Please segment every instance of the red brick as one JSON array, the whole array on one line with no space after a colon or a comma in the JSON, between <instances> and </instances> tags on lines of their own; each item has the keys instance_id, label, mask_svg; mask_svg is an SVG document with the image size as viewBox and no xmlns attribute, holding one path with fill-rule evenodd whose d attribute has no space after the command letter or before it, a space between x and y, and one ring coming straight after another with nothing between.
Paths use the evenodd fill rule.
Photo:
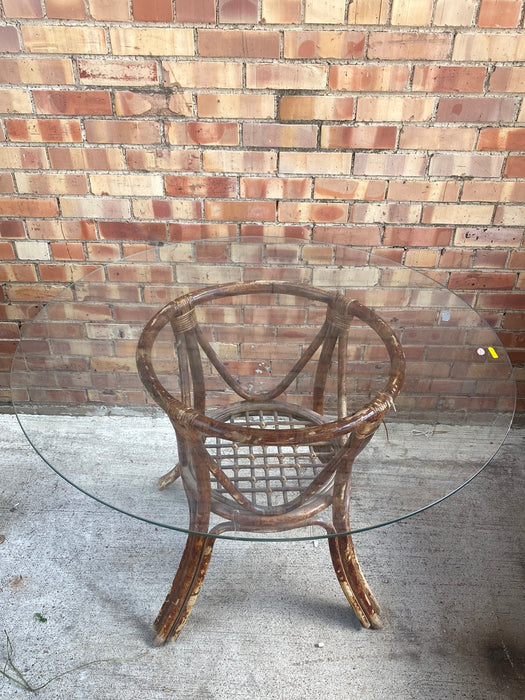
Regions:
<instances>
[{"instance_id":1,"label":"red brick","mask_svg":"<svg viewBox=\"0 0 525 700\"><path fill-rule=\"evenodd\" d=\"M216 15L215 0L176 0L176 16L177 22L202 23L215 23Z\"/></svg>"},{"instance_id":2,"label":"red brick","mask_svg":"<svg viewBox=\"0 0 525 700\"><path fill-rule=\"evenodd\" d=\"M432 0L393 0L392 7L391 23L394 25L417 26L424 26L430 24L432 12Z\"/></svg>"},{"instance_id":3,"label":"red brick","mask_svg":"<svg viewBox=\"0 0 525 700\"><path fill-rule=\"evenodd\" d=\"M101 269L98 265L66 264L62 263L56 264L40 263L38 266L40 275L40 279L44 282L65 282L70 283L96 271ZM57 305L56 310L60 313L62 305Z\"/></svg>"},{"instance_id":4,"label":"red brick","mask_svg":"<svg viewBox=\"0 0 525 700\"><path fill-rule=\"evenodd\" d=\"M421 31L418 32L370 32L369 45L367 55L369 59L402 60L429 60L436 61L448 59L452 43L452 33L429 33Z\"/></svg>"},{"instance_id":5,"label":"red brick","mask_svg":"<svg viewBox=\"0 0 525 700\"><path fill-rule=\"evenodd\" d=\"M6 18L16 17L17 18L27 18L34 19L43 17L43 13L42 9L41 0L3 0L3 5L4 13Z\"/></svg>"},{"instance_id":6,"label":"red brick","mask_svg":"<svg viewBox=\"0 0 525 700\"><path fill-rule=\"evenodd\" d=\"M199 262L220 262L224 263L230 261L230 253L228 244L213 241L213 243L207 242L196 242L194 247L195 249L195 260ZM232 357L237 357L236 349Z\"/></svg>"},{"instance_id":7,"label":"red brick","mask_svg":"<svg viewBox=\"0 0 525 700\"><path fill-rule=\"evenodd\" d=\"M345 20L345 0L330 0L321 5L317 0L305 0L305 22L315 24L343 24Z\"/></svg>"},{"instance_id":8,"label":"red brick","mask_svg":"<svg viewBox=\"0 0 525 700\"><path fill-rule=\"evenodd\" d=\"M353 97L314 95L287 95L282 97L279 103L279 118L283 120L306 121L310 120L333 121L339 120L346 121L353 119L355 101Z\"/></svg>"},{"instance_id":9,"label":"red brick","mask_svg":"<svg viewBox=\"0 0 525 700\"><path fill-rule=\"evenodd\" d=\"M347 59L363 58L364 52L366 35L362 32L348 31L292 31L284 33L284 58L324 58Z\"/></svg>"},{"instance_id":10,"label":"red brick","mask_svg":"<svg viewBox=\"0 0 525 700\"><path fill-rule=\"evenodd\" d=\"M341 65L331 66L329 76L329 87L334 90L376 92L385 91L400 92L405 90L408 86L410 75L410 67L403 65L376 65L368 64L363 66L355 65L347 66Z\"/></svg>"},{"instance_id":11,"label":"red brick","mask_svg":"<svg viewBox=\"0 0 525 700\"><path fill-rule=\"evenodd\" d=\"M353 172L357 175L361 175L374 176L378 175L391 176L423 176L426 170L428 158L422 154L382 153L358 153L355 155Z\"/></svg>"},{"instance_id":12,"label":"red brick","mask_svg":"<svg viewBox=\"0 0 525 700\"><path fill-rule=\"evenodd\" d=\"M525 328L525 313L506 313L503 319L503 323L502 325L505 329L522 331L523 328Z\"/></svg>"},{"instance_id":13,"label":"red brick","mask_svg":"<svg viewBox=\"0 0 525 700\"><path fill-rule=\"evenodd\" d=\"M125 85L131 85L140 87L158 85L157 63L153 60L129 61L114 59L83 59L77 59L78 73L81 84L101 86L106 85L112 86Z\"/></svg>"},{"instance_id":14,"label":"red brick","mask_svg":"<svg viewBox=\"0 0 525 700\"><path fill-rule=\"evenodd\" d=\"M98 225L101 239L121 241L126 240L163 241L167 241L167 228L165 223L159 222L142 223L140 222L105 222L101 221Z\"/></svg>"},{"instance_id":15,"label":"red brick","mask_svg":"<svg viewBox=\"0 0 525 700\"><path fill-rule=\"evenodd\" d=\"M258 5L257 0L219 0L218 6L219 14L219 21L222 23L232 23L253 24L257 23L258 17Z\"/></svg>"},{"instance_id":16,"label":"red brick","mask_svg":"<svg viewBox=\"0 0 525 700\"><path fill-rule=\"evenodd\" d=\"M275 100L272 95L260 94L255 95L234 93L230 94L224 93L197 94L197 109L199 117L206 118L222 119L226 118L230 119L234 118L241 119L245 118L254 119L262 119L273 118L275 115Z\"/></svg>"},{"instance_id":17,"label":"red brick","mask_svg":"<svg viewBox=\"0 0 525 700\"><path fill-rule=\"evenodd\" d=\"M512 289L515 283L516 277L515 273L506 272L492 273L476 271L471 271L465 272L455 272L451 273L448 286L451 289Z\"/></svg>"},{"instance_id":18,"label":"red brick","mask_svg":"<svg viewBox=\"0 0 525 700\"><path fill-rule=\"evenodd\" d=\"M462 225L468 224L475 225L488 225L492 222L493 206L484 204L480 205L462 204L437 204L435 205L424 205L422 220L423 223Z\"/></svg>"},{"instance_id":19,"label":"red brick","mask_svg":"<svg viewBox=\"0 0 525 700\"><path fill-rule=\"evenodd\" d=\"M168 144L175 145L239 145L239 129L237 123L231 123L218 121L208 122L175 122L166 122L166 136Z\"/></svg>"},{"instance_id":20,"label":"red brick","mask_svg":"<svg viewBox=\"0 0 525 700\"><path fill-rule=\"evenodd\" d=\"M485 28L513 28L518 26L522 7L522 0L482 0L478 20L478 26Z\"/></svg>"},{"instance_id":21,"label":"red brick","mask_svg":"<svg viewBox=\"0 0 525 700\"><path fill-rule=\"evenodd\" d=\"M508 202L525 202L525 182L514 182L496 181L492 182L472 180L464 183L462 198L463 201L477 201Z\"/></svg>"},{"instance_id":22,"label":"red brick","mask_svg":"<svg viewBox=\"0 0 525 700\"><path fill-rule=\"evenodd\" d=\"M389 6L385 4L384 0L367 0L367 3L357 2L351 3L348 9L348 24L359 24L363 25L374 24L385 24L387 20L389 10Z\"/></svg>"},{"instance_id":23,"label":"red brick","mask_svg":"<svg viewBox=\"0 0 525 700\"><path fill-rule=\"evenodd\" d=\"M406 252L405 259L405 264L410 267L435 268L437 264L439 256L439 251L435 250L419 249L411 249ZM440 273L435 273L438 278Z\"/></svg>"},{"instance_id":24,"label":"red brick","mask_svg":"<svg viewBox=\"0 0 525 700\"><path fill-rule=\"evenodd\" d=\"M386 188L386 182L382 180L361 180L346 178L321 178L317 177L315 181L314 197L317 199L340 199L363 200L380 200L384 199Z\"/></svg>"},{"instance_id":25,"label":"red brick","mask_svg":"<svg viewBox=\"0 0 525 700\"><path fill-rule=\"evenodd\" d=\"M281 153L279 164L279 172L287 174L298 174L349 175L353 156L349 153L332 153L306 152L292 152L286 151Z\"/></svg>"},{"instance_id":26,"label":"red brick","mask_svg":"<svg viewBox=\"0 0 525 700\"><path fill-rule=\"evenodd\" d=\"M18 340L20 337L20 329L18 323L3 323L0 327L0 339L4 340L9 339Z\"/></svg>"},{"instance_id":27,"label":"red brick","mask_svg":"<svg viewBox=\"0 0 525 700\"><path fill-rule=\"evenodd\" d=\"M88 243L86 246L89 260L94 261L99 261L104 262L116 260L122 257L120 246L119 244L93 243Z\"/></svg>"},{"instance_id":28,"label":"red brick","mask_svg":"<svg viewBox=\"0 0 525 700\"><path fill-rule=\"evenodd\" d=\"M37 277L35 267L33 264L22 264L16 263L10 264L4 263L6 264L0 264L0 282L12 282L16 281L21 282L29 282L33 283L37 281Z\"/></svg>"},{"instance_id":29,"label":"red brick","mask_svg":"<svg viewBox=\"0 0 525 700\"><path fill-rule=\"evenodd\" d=\"M92 240L97 238L94 222L85 220L79 221L69 221L61 218L58 220L39 220L27 222L28 235L30 239L40 239L47 240L51 239L60 240Z\"/></svg>"},{"instance_id":30,"label":"red brick","mask_svg":"<svg viewBox=\"0 0 525 700\"><path fill-rule=\"evenodd\" d=\"M51 167L60 170L124 170L124 160L121 149L115 148L79 147L74 148L54 147L48 149Z\"/></svg>"},{"instance_id":31,"label":"red brick","mask_svg":"<svg viewBox=\"0 0 525 700\"><path fill-rule=\"evenodd\" d=\"M56 198L1 197L0 200L0 216L29 217L33 218L58 216L58 208Z\"/></svg>"},{"instance_id":32,"label":"red brick","mask_svg":"<svg viewBox=\"0 0 525 700\"><path fill-rule=\"evenodd\" d=\"M50 248L52 257L56 260L67 260L80 261L85 260L84 245L79 242L69 242L50 242Z\"/></svg>"},{"instance_id":33,"label":"red brick","mask_svg":"<svg viewBox=\"0 0 525 700\"><path fill-rule=\"evenodd\" d=\"M323 126L321 132L321 147L333 149L391 149L395 147L397 136L397 127L389 126L368 126L364 125L354 126Z\"/></svg>"},{"instance_id":34,"label":"red brick","mask_svg":"<svg viewBox=\"0 0 525 700\"><path fill-rule=\"evenodd\" d=\"M413 84L412 88L415 92L420 91L427 92L448 93L452 92L469 93L481 93L484 89L484 83L486 75L486 71L485 67L467 66L416 65L414 71Z\"/></svg>"},{"instance_id":35,"label":"red brick","mask_svg":"<svg viewBox=\"0 0 525 700\"><path fill-rule=\"evenodd\" d=\"M479 294L476 308L483 309L502 309L506 311L515 310L521 310L525 309L525 294L517 293L512 294L512 293L495 292L493 293L483 293Z\"/></svg>"},{"instance_id":36,"label":"red brick","mask_svg":"<svg viewBox=\"0 0 525 700\"><path fill-rule=\"evenodd\" d=\"M472 254L470 251L460 250L442 250L441 257L439 263L439 268L467 268L471 266Z\"/></svg>"},{"instance_id":37,"label":"red brick","mask_svg":"<svg viewBox=\"0 0 525 700\"><path fill-rule=\"evenodd\" d=\"M291 223L298 222L324 222L345 223L348 219L348 204L336 203L320 203L285 201L279 202L278 221L283 222Z\"/></svg>"},{"instance_id":38,"label":"red brick","mask_svg":"<svg viewBox=\"0 0 525 700\"><path fill-rule=\"evenodd\" d=\"M305 309L283 307L279 308L275 307L261 307L257 308L251 307L247 307L244 312L245 324L257 326L260 325L262 316L264 324L273 326L292 325L304 326L306 324ZM240 363L228 363L228 367L232 367L233 364L238 365L237 370L244 374L248 371L252 373L259 367L259 363L238 362Z\"/></svg>"},{"instance_id":39,"label":"red brick","mask_svg":"<svg viewBox=\"0 0 525 700\"><path fill-rule=\"evenodd\" d=\"M9 285L8 290L9 297L11 301L25 302L47 302L58 294L64 291L64 286L59 284L42 284L22 285L16 284L14 285ZM47 342L43 341L38 342L37 351L40 350L40 346L44 346L41 351L45 353L49 352ZM32 358L32 365L35 361L35 358Z\"/></svg>"},{"instance_id":40,"label":"red brick","mask_svg":"<svg viewBox=\"0 0 525 700\"><path fill-rule=\"evenodd\" d=\"M126 21L131 20L129 4L129 0L89 0L89 5L91 16L96 20L113 22Z\"/></svg>"},{"instance_id":41,"label":"red brick","mask_svg":"<svg viewBox=\"0 0 525 700\"><path fill-rule=\"evenodd\" d=\"M129 56L193 56L195 51L193 35L192 30L168 27L143 27L137 28L129 27L114 27L109 30L113 54Z\"/></svg>"},{"instance_id":42,"label":"red brick","mask_svg":"<svg viewBox=\"0 0 525 700\"><path fill-rule=\"evenodd\" d=\"M132 9L134 21L155 22L169 22L173 21L173 15L172 0L132 0Z\"/></svg>"},{"instance_id":43,"label":"red brick","mask_svg":"<svg viewBox=\"0 0 525 700\"><path fill-rule=\"evenodd\" d=\"M525 205L521 206L501 205L496 208L496 212L494 218L494 222L496 225L511 226L523 226L523 222L525 221Z\"/></svg>"},{"instance_id":44,"label":"red brick","mask_svg":"<svg viewBox=\"0 0 525 700\"><path fill-rule=\"evenodd\" d=\"M464 0L460 3L452 3L447 0L436 0L433 24L439 26L470 26L473 22L474 16L476 9L477 0Z\"/></svg>"},{"instance_id":45,"label":"red brick","mask_svg":"<svg viewBox=\"0 0 525 700\"><path fill-rule=\"evenodd\" d=\"M357 203L353 205L350 214L350 221L356 223L401 223L414 224L419 222L421 215L421 205L398 203L387 203L379 202L377 203Z\"/></svg>"},{"instance_id":46,"label":"red brick","mask_svg":"<svg viewBox=\"0 0 525 700\"><path fill-rule=\"evenodd\" d=\"M263 236L276 238L291 239L298 239L305 240L309 238L310 234L309 226L292 225L268 224L261 225L256 224L241 225L241 236L250 238Z\"/></svg>"},{"instance_id":47,"label":"red brick","mask_svg":"<svg viewBox=\"0 0 525 700\"><path fill-rule=\"evenodd\" d=\"M94 90L84 91L33 90L33 97L37 114L70 115L112 115L112 110L111 97L109 91Z\"/></svg>"},{"instance_id":48,"label":"red brick","mask_svg":"<svg viewBox=\"0 0 525 700\"><path fill-rule=\"evenodd\" d=\"M275 202L269 201L215 201L209 200L205 202L205 215L207 220L242 221L274 221L276 213L276 206Z\"/></svg>"},{"instance_id":49,"label":"red brick","mask_svg":"<svg viewBox=\"0 0 525 700\"><path fill-rule=\"evenodd\" d=\"M116 91L114 94L115 106L115 112L117 116L132 116L161 115L192 116L193 112L192 99L190 93L175 93L169 96L163 94L152 92L151 93L127 91Z\"/></svg>"},{"instance_id":50,"label":"red brick","mask_svg":"<svg viewBox=\"0 0 525 700\"><path fill-rule=\"evenodd\" d=\"M430 176L447 177L451 176L474 177L482 177L491 178L500 177L502 170L504 159L503 155L494 155L463 153L448 154L442 153L432 155L429 172Z\"/></svg>"},{"instance_id":51,"label":"red brick","mask_svg":"<svg viewBox=\"0 0 525 700\"><path fill-rule=\"evenodd\" d=\"M6 194L14 192L14 183L13 176L9 173L0 173L0 192Z\"/></svg>"},{"instance_id":52,"label":"red brick","mask_svg":"<svg viewBox=\"0 0 525 700\"><path fill-rule=\"evenodd\" d=\"M250 199L309 199L311 191L311 178L294 178L272 177L265 178L253 177L241 178L240 189L241 196Z\"/></svg>"},{"instance_id":53,"label":"red brick","mask_svg":"<svg viewBox=\"0 0 525 700\"><path fill-rule=\"evenodd\" d=\"M302 0L262 0L262 22L270 24L300 24L302 7L301 6Z\"/></svg>"},{"instance_id":54,"label":"red brick","mask_svg":"<svg viewBox=\"0 0 525 700\"><path fill-rule=\"evenodd\" d=\"M452 57L452 61L485 62L520 62L523 58L525 47L525 34L521 33L472 32L473 33L458 33L455 39Z\"/></svg>"},{"instance_id":55,"label":"red brick","mask_svg":"<svg viewBox=\"0 0 525 700\"><path fill-rule=\"evenodd\" d=\"M4 261L10 260L14 260L15 256L14 253L13 244L9 242L5 241L0 241L0 259ZM2 336L0 330L0 339Z\"/></svg>"},{"instance_id":56,"label":"red brick","mask_svg":"<svg viewBox=\"0 0 525 700\"><path fill-rule=\"evenodd\" d=\"M136 219L176 219L198 219L202 217L202 206L201 202L187 199L172 199L168 200L164 199L133 199L133 214Z\"/></svg>"},{"instance_id":57,"label":"red brick","mask_svg":"<svg viewBox=\"0 0 525 700\"><path fill-rule=\"evenodd\" d=\"M2 48L2 52L19 52L21 47L20 46L20 42L16 27L11 25L6 26L0 26L0 45Z\"/></svg>"},{"instance_id":58,"label":"red brick","mask_svg":"<svg viewBox=\"0 0 525 700\"><path fill-rule=\"evenodd\" d=\"M248 89L276 89L321 90L326 88L327 76L327 69L324 65L295 63L285 64L263 63L256 63L246 65L246 85Z\"/></svg>"},{"instance_id":59,"label":"red brick","mask_svg":"<svg viewBox=\"0 0 525 700\"><path fill-rule=\"evenodd\" d=\"M86 25L82 26L69 26L65 32L63 26L57 25L28 24L21 27L21 31L26 51L32 53L86 54L107 54L107 47L104 28Z\"/></svg>"},{"instance_id":60,"label":"red brick","mask_svg":"<svg viewBox=\"0 0 525 700\"><path fill-rule=\"evenodd\" d=\"M209 88L218 89L222 88L233 89L242 87L242 63L215 61L162 61L163 76L164 86L171 86L193 88Z\"/></svg>"},{"instance_id":61,"label":"red brick","mask_svg":"<svg viewBox=\"0 0 525 700\"><path fill-rule=\"evenodd\" d=\"M276 153L265 151L252 151L248 150L240 151L211 150L203 152L203 167L205 171L225 173L232 172L250 173L259 174L276 172L277 166L277 158ZM286 152L282 155L288 155L290 152Z\"/></svg>"},{"instance_id":62,"label":"red brick","mask_svg":"<svg viewBox=\"0 0 525 700\"><path fill-rule=\"evenodd\" d=\"M52 142L82 142L82 134L79 120L67 119L6 119L5 122L7 133L11 141Z\"/></svg>"},{"instance_id":63,"label":"red brick","mask_svg":"<svg viewBox=\"0 0 525 700\"><path fill-rule=\"evenodd\" d=\"M358 97L356 116L357 120L368 121L427 121L431 118L434 108L434 99L430 97L394 96L377 96Z\"/></svg>"},{"instance_id":64,"label":"red brick","mask_svg":"<svg viewBox=\"0 0 525 700\"><path fill-rule=\"evenodd\" d=\"M525 82L525 66L497 66L492 73L490 79L490 92L521 92L523 85Z\"/></svg>"},{"instance_id":65,"label":"red brick","mask_svg":"<svg viewBox=\"0 0 525 700\"><path fill-rule=\"evenodd\" d=\"M164 192L163 185L163 180L160 174L113 173L109 174L103 173L90 173L91 190L94 195L105 196L137 197L146 194L153 196L162 196Z\"/></svg>"},{"instance_id":66,"label":"red brick","mask_svg":"<svg viewBox=\"0 0 525 700\"><path fill-rule=\"evenodd\" d=\"M216 198L235 197L237 193L237 179L233 177L193 176L165 176L166 195L173 197L205 197Z\"/></svg>"},{"instance_id":67,"label":"red brick","mask_svg":"<svg viewBox=\"0 0 525 700\"><path fill-rule=\"evenodd\" d=\"M508 251L487 249L487 250L480 249L475 251L475 256L473 264L474 266L479 268L500 269L504 269L507 263Z\"/></svg>"},{"instance_id":68,"label":"red brick","mask_svg":"<svg viewBox=\"0 0 525 700\"><path fill-rule=\"evenodd\" d=\"M403 149L418 150L461 150L468 151L473 149L477 135L477 128L441 127L403 126L400 137L399 148Z\"/></svg>"},{"instance_id":69,"label":"red brick","mask_svg":"<svg viewBox=\"0 0 525 700\"><path fill-rule=\"evenodd\" d=\"M2 112L8 114L12 114L16 113L21 114L29 114L33 111L30 101L30 92L24 89L10 88L0 89L0 103Z\"/></svg>"},{"instance_id":70,"label":"red brick","mask_svg":"<svg viewBox=\"0 0 525 700\"><path fill-rule=\"evenodd\" d=\"M441 98L439 102L437 117L437 121L446 122L486 122L513 121L517 105L517 99L513 98L478 97L464 97L460 98Z\"/></svg>"},{"instance_id":71,"label":"red brick","mask_svg":"<svg viewBox=\"0 0 525 700\"><path fill-rule=\"evenodd\" d=\"M488 227L482 228L470 227L468 228L458 228L455 235L454 244L457 246L466 246L478 248L482 246L505 247L519 247L521 243L522 235L520 231L512 228L496 227Z\"/></svg>"},{"instance_id":72,"label":"red brick","mask_svg":"<svg viewBox=\"0 0 525 700\"><path fill-rule=\"evenodd\" d=\"M87 177L83 174L33 173L21 172L16 175L17 186L20 193L35 194L87 194L88 190L87 183Z\"/></svg>"},{"instance_id":73,"label":"red brick","mask_svg":"<svg viewBox=\"0 0 525 700\"><path fill-rule=\"evenodd\" d=\"M521 178L525 177L525 155L509 155L507 159L505 171L505 177L514 178Z\"/></svg>"},{"instance_id":74,"label":"red brick","mask_svg":"<svg viewBox=\"0 0 525 700\"><path fill-rule=\"evenodd\" d=\"M144 170L156 172L161 171L196 171L200 170L200 161L198 151L192 150L155 149L153 150L140 148L142 149L126 149L126 162L131 170Z\"/></svg>"},{"instance_id":75,"label":"red brick","mask_svg":"<svg viewBox=\"0 0 525 700\"><path fill-rule=\"evenodd\" d=\"M81 20L86 19L86 10L84 0L45 0L46 13L48 18L59 19Z\"/></svg>"},{"instance_id":76,"label":"red brick","mask_svg":"<svg viewBox=\"0 0 525 700\"><path fill-rule=\"evenodd\" d=\"M276 32L265 31L212 29L198 29L198 47L199 55L203 57L224 57L279 58L280 52L280 34Z\"/></svg>"},{"instance_id":77,"label":"red brick","mask_svg":"<svg viewBox=\"0 0 525 700\"><path fill-rule=\"evenodd\" d=\"M522 250L518 251L513 251L510 253L509 266L510 269L516 269L520 271L520 278L522 275L522 273L525 268L525 251Z\"/></svg>"},{"instance_id":78,"label":"red brick","mask_svg":"<svg viewBox=\"0 0 525 700\"><path fill-rule=\"evenodd\" d=\"M155 122L144 121L118 120L106 120L85 120L85 127L87 142L102 143L149 144L160 143L161 139L159 124Z\"/></svg>"},{"instance_id":79,"label":"red brick","mask_svg":"<svg viewBox=\"0 0 525 700\"><path fill-rule=\"evenodd\" d=\"M268 123L246 122L243 127L243 145L247 147L267 147L309 149L315 149L317 144L317 133L318 127L312 124L296 125L276 124Z\"/></svg>"},{"instance_id":80,"label":"red brick","mask_svg":"<svg viewBox=\"0 0 525 700\"><path fill-rule=\"evenodd\" d=\"M385 230L383 241L384 245L410 247L441 247L450 245L453 231L453 228L413 227L393 227L387 226Z\"/></svg>"},{"instance_id":81,"label":"red brick","mask_svg":"<svg viewBox=\"0 0 525 700\"><path fill-rule=\"evenodd\" d=\"M109 219L126 220L130 218L130 205L129 200L125 199L110 198L68 197L60 197L60 202L62 215L67 218L96 219Z\"/></svg>"},{"instance_id":82,"label":"red brick","mask_svg":"<svg viewBox=\"0 0 525 700\"><path fill-rule=\"evenodd\" d=\"M44 147L25 147L3 146L0 150L0 167L8 169L41 169L47 167Z\"/></svg>"},{"instance_id":83,"label":"red brick","mask_svg":"<svg viewBox=\"0 0 525 700\"><path fill-rule=\"evenodd\" d=\"M149 243L145 242L137 243L128 243L124 242L122 245L122 257L128 257L133 254L135 260L149 260L156 247L156 243ZM162 260L162 252L160 256Z\"/></svg>"},{"instance_id":84,"label":"red brick","mask_svg":"<svg viewBox=\"0 0 525 700\"><path fill-rule=\"evenodd\" d=\"M439 181L397 180L393 180L389 182L388 195L388 199L396 201L445 201L454 202L458 200L460 188L460 181Z\"/></svg>"},{"instance_id":85,"label":"red brick","mask_svg":"<svg viewBox=\"0 0 525 700\"><path fill-rule=\"evenodd\" d=\"M217 238L223 237L228 238L235 236L237 229L237 225L210 223L170 223L168 235L170 241L189 241L202 239Z\"/></svg>"},{"instance_id":86,"label":"red brick","mask_svg":"<svg viewBox=\"0 0 525 700\"><path fill-rule=\"evenodd\" d=\"M480 135L477 148L478 150L525 151L525 127L520 128L490 128L482 129Z\"/></svg>"},{"instance_id":87,"label":"red brick","mask_svg":"<svg viewBox=\"0 0 525 700\"><path fill-rule=\"evenodd\" d=\"M2 83L21 84L42 84L47 85L74 84L74 79L72 63L71 59L53 58L29 58L26 56L20 58L8 57L0 57L0 72Z\"/></svg>"}]
</instances>

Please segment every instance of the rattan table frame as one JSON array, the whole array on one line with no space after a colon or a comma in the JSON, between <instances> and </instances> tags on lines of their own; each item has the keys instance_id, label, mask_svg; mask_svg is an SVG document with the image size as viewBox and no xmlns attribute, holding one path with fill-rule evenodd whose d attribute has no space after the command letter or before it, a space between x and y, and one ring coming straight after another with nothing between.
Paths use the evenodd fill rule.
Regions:
<instances>
[{"instance_id":1,"label":"rattan table frame","mask_svg":"<svg viewBox=\"0 0 525 700\"><path fill-rule=\"evenodd\" d=\"M350 519L351 472L355 458L368 443L390 409L404 382L405 364L403 349L393 330L371 309L338 293L305 285L285 282L254 281L211 286L175 299L162 308L145 326L137 345L137 365L141 380L149 393L168 415L177 436L179 463L159 480L159 488L165 488L181 476L188 502L190 521L187 542L172 587L154 623L157 646L178 636L193 606L205 576L216 537L226 532L274 533L312 525L323 527L327 534L333 566L343 591L363 627L380 628L379 607L362 573L354 551ZM213 300L260 293L290 295L325 304L327 314L320 330L281 382L269 391L253 391L243 386L229 372L201 331L195 308ZM361 409L347 414L346 371L348 338L354 317L368 325L381 339L390 357L390 372L384 387ZM160 331L169 324L173 332L179 367L180 400L168 391L160 381L154 367L151 350ZM238 398L229 406L207 413L203 355ZM310 361L316 362L311 409L283 401L282 395ZM332 358L337 358L337 420L324 417L324 397ZM223 522L210 528L211 513L221 517ZM326 513L331 505L331 517Z\"/></svg>"}]
</instances>

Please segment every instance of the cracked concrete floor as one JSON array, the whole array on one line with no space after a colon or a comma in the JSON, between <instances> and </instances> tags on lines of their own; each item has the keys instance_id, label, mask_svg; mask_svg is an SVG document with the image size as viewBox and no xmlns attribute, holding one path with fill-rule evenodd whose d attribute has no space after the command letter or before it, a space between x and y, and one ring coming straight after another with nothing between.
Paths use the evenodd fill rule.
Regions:
<instances>
[{"instance_id":1,"label":"cracked concrete floor","mask_svg":"<svg viewBox=\"0 0 525 700\"><path fill-rule=\"evenodd\" d=\"M45 465L26 442L13 415L0 415L0 575L0 627L9 635L16 665L34 687L80 664L98 662L55 679L37 694L44 699L156 700L166 698L209 700L257 698L273 700L421 699L518 700L525 697L524 494L525 429L513 429L492 464L466 488L448 500L407 521L355 536L356 551L369 581L383 608L384 629L376 631L360 629L333 576L326 543L298 542L218 542L199 599L180 638L171 645L153 650L151 624L169 587L185 541L184 535L143 523L102 506L64 482ZM23 698L28 692L0 675L0 698ZM6 637L0 643L0 671L7 661Z\"/></svg>"}]
</instances>

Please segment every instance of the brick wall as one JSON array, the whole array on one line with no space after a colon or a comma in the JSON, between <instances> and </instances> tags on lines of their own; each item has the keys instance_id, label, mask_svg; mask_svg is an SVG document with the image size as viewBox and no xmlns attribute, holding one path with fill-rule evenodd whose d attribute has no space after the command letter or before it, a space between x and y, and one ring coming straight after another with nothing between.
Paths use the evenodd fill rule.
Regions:
<instances>
[{"instance_id":1,"label":"brick wall","mask_svg":"<svg viewBox=\"0 0 525 700\"><path fill-rule=\"evenodd\" d=\"M41 303L100 262L116 259L147 244L254 232L368 247L424 271L464 297L495 327L517 369L521 411L525 409L525 254L524 250L525 196L525 43L524 0L131 0L0 0L0 387L0 401L9 401L8 372L22 320L32 317Z\"/></svg>"}]
</instances>

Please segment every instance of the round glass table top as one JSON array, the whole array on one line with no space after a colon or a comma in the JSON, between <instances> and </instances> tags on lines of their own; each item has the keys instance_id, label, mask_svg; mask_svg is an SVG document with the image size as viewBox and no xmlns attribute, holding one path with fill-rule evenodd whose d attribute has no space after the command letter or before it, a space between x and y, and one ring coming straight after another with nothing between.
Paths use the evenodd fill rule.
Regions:
<instances>
[{"instance_id":1,"label":"round glass table top","mask_svg":"<svg viewBox=\"0 0 525 700\"><path fill-rule=\"evenodd\" d=\"M101 266L64 289L24 325L11 372L12 401L21 427L37 454L63 478L93 498L121 512L162 527L192 533L183 478L165 480L179 462L180 445L170 420L145 389L137 370L136 350L144 326L164 305L186 294L232 282L272 281L299 284L353 298L375 312L396 334L406 357L405 381L390 411L353 465L350 514L351 532L371 529L414 515L454 493L483 469L500 447L512 423L516 388L509 359L495 332L465 301L426 275L364 250L338 244L258 237L191 241L151 247L135 255ZM286 376L323 325L324 310L318 301L288 294L267 293L210 299L196 310L201 333L236 383L256 392L270 391ZM345 408L348 416L368 403L383 388L389 376L390 362L387 350L373 329L356 317L350 327L344 355L336 356L327 378L323 421L337 420L337 363L345 363ZM317 474L301 451L290 449L274 456L279 469L260 475L262 496L270 503L285 483L299 491ZM160 381L174 397L183 391L176 341L169 325L157 335L151 357ZM216 415L241 398L228 387L208 357L203 356L206 415ZM310 410L318 351L311 358L278 399ZM313 539L327 536L327 530L311 525L281 532L247 532L234 528L217 536L232 539ZM257 479L257 455L252 451L235 465L237 482ZM211 515L210 528L221 521L221 516Z\"/></svg>"}]
</instances>

